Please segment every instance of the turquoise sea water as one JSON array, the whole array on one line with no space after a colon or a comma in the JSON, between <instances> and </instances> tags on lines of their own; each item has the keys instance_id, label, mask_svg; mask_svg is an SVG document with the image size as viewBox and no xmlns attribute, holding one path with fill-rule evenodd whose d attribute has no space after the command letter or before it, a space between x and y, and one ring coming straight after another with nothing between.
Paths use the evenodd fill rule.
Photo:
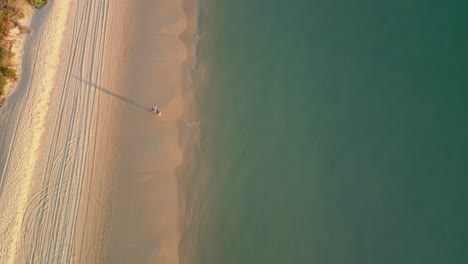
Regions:
<instances>
[{"instance_id":1,"label":"turquoise sea water","mask_svg":"<svg viewBox=\"0 0 468 264\"><path fill-rule=\"evenodd\" d=\"M328 1L302 0L289 1L217 0L207 2L201 18L201 36L198 52L199 64L194 74L196 102L195 111L200 123L200 147L194 149L186 190L187 214L181 251L183 263L211 264L344 263L468 263L468 68L468 35L467 27L468 1L407 1L336 0Z\"/></svg>"}]
</instances>

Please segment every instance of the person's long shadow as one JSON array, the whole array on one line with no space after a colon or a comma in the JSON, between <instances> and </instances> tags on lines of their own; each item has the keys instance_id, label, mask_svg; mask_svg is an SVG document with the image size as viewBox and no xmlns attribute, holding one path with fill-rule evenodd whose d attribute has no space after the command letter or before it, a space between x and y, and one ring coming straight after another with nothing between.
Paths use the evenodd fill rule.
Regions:
<instances>
[{"instance_id":1,"label":"person's long shadow","mask_svg":"<svg viewBox=\"0 0 468 264\"><path fill-rule=\"evenodd\" d=\"M139 104L132 100L120 95L114 93L97 85L97 84L87 81L77 77L73 77L76 79L90 86L95 88L100 91L118 99L131 105L139 108L145 111L147 111L151 112L151 110L144 106Z\"/></svg>"}]
</instances>

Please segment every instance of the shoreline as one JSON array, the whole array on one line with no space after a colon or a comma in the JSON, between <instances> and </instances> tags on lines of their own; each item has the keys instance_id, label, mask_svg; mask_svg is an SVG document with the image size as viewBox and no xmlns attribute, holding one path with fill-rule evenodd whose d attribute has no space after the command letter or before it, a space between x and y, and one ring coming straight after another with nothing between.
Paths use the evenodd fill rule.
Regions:
<instances>
[{"instance_id":1,"label":"shoreline","mask_svg":"<svg viewBox=\"0 0 468 264\"><path fill-rule=\"evenodd\" d=\"M201 34L200 21L205 1L203 0L184 0L184 11L189 21L195 21L195 23L191 23L181 35L181 39L186 45L188 52L188 57L184 64L185 69L182 77L184 81L183 86L183 111L178 121L179 145L183 152L182 161L176 168L176 175L178 183L178 188L179 206L181 213L180 221L177 226L180 231L178 248L179 260L179 264L190 262L190 253L185 251L186 241L187 231L187 218L192 218L191 208L186 207L190 204L187 200L187 187L191 179L191 165L193 152L199 144L200 123L194 109L196 102L196 94L193 77L198 65L198 59L197 55L198 43Z\"/></svg>"}]
</instances>

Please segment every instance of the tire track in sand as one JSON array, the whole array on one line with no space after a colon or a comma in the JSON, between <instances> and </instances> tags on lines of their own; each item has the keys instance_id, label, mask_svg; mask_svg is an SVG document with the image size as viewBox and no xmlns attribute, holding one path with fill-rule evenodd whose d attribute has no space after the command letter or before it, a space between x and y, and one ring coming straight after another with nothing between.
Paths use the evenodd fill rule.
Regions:
<instances>
[{"instance_id":1,"label":"tire track in sand","mask_svg":"<svg viewBox=\"0 0 468 264\"><path fill-rule=\"evenodd\" d=\"M0 164L3 168L1 176L0 199L0 229L2 233L0 248L0 263L23 263L20 257L21 253L18 247L21 243L21 234L24 217L24 211L27 205L32 186L36 178L35 169L38 164L38 154L41 144L41 138L45 131L44 127L53 81L57 72L57 59L59 55L69 2L65 0L58 3L54 2L46 8L45 20L41 19L43 23L41 36L36 35L31 37L30 51L26 52L25 60L20 81L16 90L10 97L6 107L7 118L0 121L3 128ZM54 27L46 24L51 21L55 21ZM46 72L42 69L49 67Z\"/></svg>"},{"instance_id":2,"label":"tire track in sand","mask_svg":"<svg viewBox=\"0 0 468 264\"><path fill-rule=\"evenodd\" d=\"M92 138L97 131L92 122L96 114L97 104L99 96L95 88L73 77L99 84L103 71L102 66L105 42L105 31L107 24L109 5L109 0L76 1L72 6L74 20L69 26L72 30L68 57L66 58L65 73L58 85L60 90L58 105L47 152L48 156L44 167L41 191L36 194L37 201L30 202L26 211L23 229L26 234L22 243L25 263L71 263L74 255L75 235L83 185L86 175L87 162L93 162L88 154L90 149Z\"/></svg>"},{"instance_id":3,"label":"tire track in sand","mask_svg":"<svg viewBox=\"0 0 468 264\"><path fill-rule=\"evenodd\" d=\"M108 154L116 149L113 130L120 126L118 115L123 103L119 91L122 82L120 61L124 54L126 40L127 12L130 5L126 0L54 0L44 8L49 12L44 21L48 23L34 38L31 55L27 56L19 87L9 100L14 107L5 112L0 112L0 229L3 235L0 239L0 263L101 263L106 249L106 242L109 230L105 225L110 194L109 179L115 169L112 165L114 158Z\"/></svg>"}]
</instances>

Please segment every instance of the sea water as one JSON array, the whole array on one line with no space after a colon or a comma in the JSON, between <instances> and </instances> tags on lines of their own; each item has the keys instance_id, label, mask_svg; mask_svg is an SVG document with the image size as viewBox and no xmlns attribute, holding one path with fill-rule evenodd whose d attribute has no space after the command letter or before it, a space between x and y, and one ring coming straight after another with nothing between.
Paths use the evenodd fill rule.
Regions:
<instances>
[{"instance_id":1,"label":"sea water","mask_svg":"<svg viewBox=\"0 0 468 264\"><path fill-rule=\"evenodd\" d=\"M192 156L189 176L185 186L186 212L180 250L183 263L209 264L360 263L468 263L468 206L468 40L467 27L468 1L383 1L361 0L354 1L282 0L217 0L206 2L201 14L197 66L193 73L196 117L199 130L188 148Z\"/></svg>"}]
</instances>

